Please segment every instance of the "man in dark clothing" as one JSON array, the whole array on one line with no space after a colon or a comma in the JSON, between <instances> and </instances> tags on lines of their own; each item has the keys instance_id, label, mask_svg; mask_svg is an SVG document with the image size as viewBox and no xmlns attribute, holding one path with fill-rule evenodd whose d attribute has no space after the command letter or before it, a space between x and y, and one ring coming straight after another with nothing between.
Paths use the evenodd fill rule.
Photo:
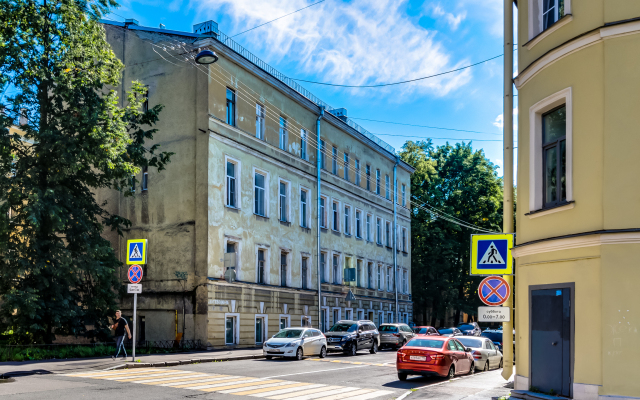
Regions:
<instances>
[{"instance_id":1,"label":"man in dark clothing","mask_svg":"<svg viewBox=\"0 0 640 400\"><path fill-rule=\"evenodd\" d=\"M115 355L111 357L114 361L118 357L121 347L124 351L123 359L126 359L127 355L124 343L125 330L130 340L132 338L131 333L129 329L127 321L121 315L121 311L117 309L115 323L110 328L115 330L115 336L117 351Z\"/></svg>"}]
</instances>

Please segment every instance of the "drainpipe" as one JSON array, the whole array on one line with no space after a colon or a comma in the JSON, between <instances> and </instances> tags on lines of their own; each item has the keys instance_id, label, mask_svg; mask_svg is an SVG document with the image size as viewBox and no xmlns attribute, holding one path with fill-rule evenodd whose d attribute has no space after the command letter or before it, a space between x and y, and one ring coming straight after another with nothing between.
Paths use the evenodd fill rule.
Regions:
<instances>
[{"instance_id":1,"label":"drainpipe","mask_svg":"<svg viewBox=\"0 0 640 400\"><path fill-rule=\"evenodd\" d=\"M321 141L321 120L324 115L324 106L320 106L320 112L317 121L317 125L316 129L317 133L317 158L316 162L317 174L317 264L317 275L318 297L318 326L320 330L322 327L322 310L321 281L320 263L321 257L321 241L320 243L321 235L321 189L321 154L322 150L320 145Z\"/></svg>"},{"instance_id":2,"label":"drainpipe","mask_svg":"<svg viewBox=\"0 0 640 400\"><path fill-rule=\"evenodd\" d=\"M394 217L393 224L393 251L394 273L395 301L395 323L400 322L399 316L398 295L398 281L397 258L397 185L397 166L399 162L399 158L396 154L396 161L394 166L393 175L394 192L392 197L393 205L393 213Z\"/></svg>"},{"instance_id":3,"label":"drainpipe","mask_svg":"<svg viewBox=\"0 0 640 400\"><path fill-rule=\"evenodd\" d=\"M513 80L513 0L504 0L504 92L503 113L504 117L503 134L503 157L504 173L503 180L504 184L503 207L503 233L512 233L514 229L513 222ZM502 375L504 379L508 380L512 374L513 370L513 297L515 292L512 288L512 294L503 305L510 308L511 317L508 322L503 323L503 370ZM513 288L513 276L504 276L509 286Z\"/></svg>"}]
</instances>

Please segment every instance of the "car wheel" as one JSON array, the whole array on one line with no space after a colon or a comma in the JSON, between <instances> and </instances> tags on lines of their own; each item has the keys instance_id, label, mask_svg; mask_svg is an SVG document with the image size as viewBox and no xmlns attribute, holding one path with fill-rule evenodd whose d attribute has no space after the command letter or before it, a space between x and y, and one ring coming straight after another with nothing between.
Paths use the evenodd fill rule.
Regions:
<instances>
[{"instance_id":1,"label":"car wheel","mask_svg":"<svg viewBox=\"0 0 640 400\"><path fill-rule=\"evenodd\" d=\"M352 343L349 348L348 352L350 356L356 356L357 354L357 345L356 343Z\"/></svg>"},{"instance_id":2,"label":"car wheel","mask_svg":"<svg viewBox=\"0 0 640 400\"><path fill-rule=\"evenodd\" d=\"M400 373L399 371L398 375L398 379L401 381L406 381L407 379L407 374L405 373Z\"/></svg>"},{"instance_id":3,"label":"car wheel","mask_svg":"<svg viewBox=\"0 0 640 400\"><path fill-rule=\"evenodd\" d=\"M403 340L397 347L397 349L399 349L405 345L406 344L406 340Z\"/></svg>"},{"instance_id":4,"label":"car wheel","mask_svg":"<svg viewBox=\"0 0 640 400\"><path fill-rule=\"evenodd\" d=\"M303 352L302 348L298 348L297 352L296 353L296 360L302 360L303 358Z\"/></svg>"},{"instance_id":5,"label":"car wheel","mask_svg":"<svg viewBox=\"0 0 640 400\"><path fill-rule=\"evenodd\" d=\"M268 360L271 360L272 358L273 357L268 355L264 357Z\"/></svg>"},{"instance_id":6,"label":"car wheel","mask_svg":"<svg viewBox=\"0 0 640 400\"><path fill-rule=\"evenodd\" d=\"M483 372L488 372L490 368L489 367L489 361L488 359L485 363L483 370Z\"/></svg>"},{"instance_id":7,"label":"car wheel","mask_svg":"<svg viewBox=\"0 0 640 400\"><path fill-rule=\"evenodd\" d=\"M452 365L449 370L447 377L449 379L453 379L455 376L455 369L454 365Z\"/></svg>"},{"instance_id":8,"label":"car wheel","mask_svg":"<svg viewBox=\"0 0 640 400\"><path fill-rule=\"evenodd\" d=\"M327 355L327 351L325 346L322 346L321 351L319 356L321 357L319 358L325 358Z\"/></svg>"},{"instance_id":9,"label":"car wheel","mask_svg":"<svg viewBox=\"0 0 640 400\"><path fill-rule=\"evenodd\" d=\"M501 357L500 363L498 368L501 369L503 368L503 360Z\"/></svg>"},{"instance_id":10,"label":"car wheel","mask_svg":"<svg viewBox=\"0 0 640 400\"><path fill-rule=\"evenodd\" d=\"M468 375L473 375L475 372L475 363L472 362Z\"/></svg>"},{"instance_id":11,"label":"car wheel","mask_svg":"<svg viewBox=\"0 0 640 400\"><path fill-rule=\"evenodd\" d=\"M377 342L374 341L374 342L370 350L370 354L376 354L378 351L378 347Z\"/></svg>"}]
</instances>

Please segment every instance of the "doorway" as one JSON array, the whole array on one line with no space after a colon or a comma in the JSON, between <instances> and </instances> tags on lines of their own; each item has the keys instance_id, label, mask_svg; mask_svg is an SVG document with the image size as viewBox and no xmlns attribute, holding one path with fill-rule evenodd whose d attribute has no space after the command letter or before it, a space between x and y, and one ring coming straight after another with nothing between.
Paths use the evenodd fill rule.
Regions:
<instances>
[{"instance_id":1,"label":"doorway","mask_svg":"<svg viewBox=\"0 0 640 400\"><path fill-rule=\"evenodd\" d=\"M568 284L531 286L530 291L530 384L531 388L547 393L571 397L573 377L573 352L574 322L573 295L575 286L572 282Z\"/></svg>"}]
</instances>

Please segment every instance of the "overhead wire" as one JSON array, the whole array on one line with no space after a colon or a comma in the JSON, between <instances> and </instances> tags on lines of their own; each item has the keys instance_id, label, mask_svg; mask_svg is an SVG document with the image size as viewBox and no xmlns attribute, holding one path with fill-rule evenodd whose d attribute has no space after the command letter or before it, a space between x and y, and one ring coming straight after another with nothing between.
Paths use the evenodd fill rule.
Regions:
<instances>
[{"instance_id":1,"label":"overhead wire","mask_svg":"<svg viewBox=\"0 0 640 400\"><path fill-rule=\"evenodd\" d=\"M229 37L232 38L238 36L258 28L280 19L298 12L318 4L322 3L327 0L322 0L292 12L284 15L275 19L268 21L262 24L249 29Z\"/></svg>"},{"instance_id":2,"label":"overhead wire","mask_svg":"<svg viewBox=\"0 0 640 400\"><path fill-rule=\"evenodd\" d=\"M350 119L361 120L389 124L408 126L432 129L444 130L461 132L472 133L484 134L499 135L503 134L495 133L467 130L451 128L439 127L423 125L403 123L398 122L386 121L372 119L353 117L349 117Z\"/></svg>"}]
</instances>

